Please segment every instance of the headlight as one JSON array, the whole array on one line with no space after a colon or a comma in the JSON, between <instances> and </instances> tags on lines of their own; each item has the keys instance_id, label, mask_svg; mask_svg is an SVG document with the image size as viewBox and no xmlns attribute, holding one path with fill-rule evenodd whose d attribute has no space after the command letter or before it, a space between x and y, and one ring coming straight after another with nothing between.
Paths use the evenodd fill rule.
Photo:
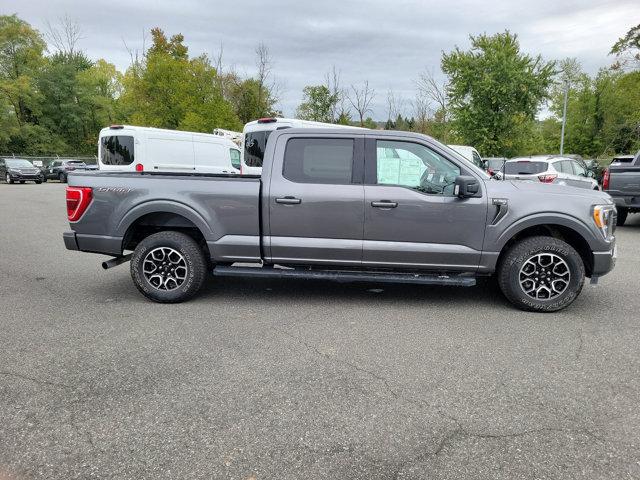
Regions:
<instances>
[{"instance_id":1,"label":"headlight","mask_svg":"<svg viewBox=\"0 0 640 480\"><path fill-rule=\"evenodd\" d=\"M610 231L612 227L612 218L616 208L612 205L597 205L593 207L593 212L592 214L593 220L596 226L601 232L604 238L608 238Z\"/></svg>"}]
</instances>

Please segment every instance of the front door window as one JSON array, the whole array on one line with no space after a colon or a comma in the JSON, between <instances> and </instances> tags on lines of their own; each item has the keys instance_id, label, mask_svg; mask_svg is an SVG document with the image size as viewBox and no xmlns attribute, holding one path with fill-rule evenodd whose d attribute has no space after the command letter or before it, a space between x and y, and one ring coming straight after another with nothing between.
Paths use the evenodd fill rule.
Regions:
<instances>
[{"instance_id":1,"label":"front door window","mask_svg":"<svg viewBox=\"0 0 640 480\"><path fill-rule=\"evenodd\" d=\"M407 187L425 194L453 196L455 178L460 174L460 168L448 160L423 145L409 142L378 140L376 149L377 161L377 175L376 179L378 185L391 185Z\"/></svg>"}]
</instances>

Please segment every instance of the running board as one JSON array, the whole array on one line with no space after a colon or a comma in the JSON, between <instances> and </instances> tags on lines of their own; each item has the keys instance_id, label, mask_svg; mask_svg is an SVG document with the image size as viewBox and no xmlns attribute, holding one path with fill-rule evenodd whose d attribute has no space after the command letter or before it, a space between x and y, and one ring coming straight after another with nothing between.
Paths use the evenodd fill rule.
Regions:
<instances>
[{"instance_id":1,"label":"running board","mask_svg":"<svg viewBox=\"0 0 640 480\"><path fill-rule=\"evenodd\" d=\"M463 286L470 287L476 285L476 278L471 276L436 274L422 274L348 271L297 269L290 269L267 267L248 267L216 266L213 270L213 275L223 277L246 277L281 278L314 279L341 282L370 282L393 283L438 285Z\"/></svg>"}]
</instances>

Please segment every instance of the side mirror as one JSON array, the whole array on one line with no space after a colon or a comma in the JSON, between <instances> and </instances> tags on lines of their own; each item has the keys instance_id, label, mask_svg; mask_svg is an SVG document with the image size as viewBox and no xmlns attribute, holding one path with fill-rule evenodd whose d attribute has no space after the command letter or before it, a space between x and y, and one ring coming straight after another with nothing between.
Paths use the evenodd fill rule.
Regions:
<instances>
[{"instance_id":1,"label":"side mirror","mask_svg":"<svg viewBox=\"0 0 640 480\"><path fill-rule=\"evenodd\" d=\"M460 175L455 178L454 185L454 194L460 198L466 198L474 196L480 191L480 186L478 181L475 177Z\"/></svg>"}]
</instances>

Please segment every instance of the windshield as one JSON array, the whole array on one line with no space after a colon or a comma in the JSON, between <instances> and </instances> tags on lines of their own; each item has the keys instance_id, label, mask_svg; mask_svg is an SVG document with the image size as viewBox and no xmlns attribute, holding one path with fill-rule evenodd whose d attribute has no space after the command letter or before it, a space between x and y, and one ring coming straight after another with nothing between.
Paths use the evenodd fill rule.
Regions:
<instances>
[{"instance_id":1,"label":"windshield","mask_svg":"<svg viewBox=\"0 0 640 480\"><path fill-rule=\"evenodd\" d=\"M22 159L7 159L6 161L5 159L6 165L7 167L16 168L34 168L33 163L32 165L29 161Z\"/></svg>"},{"instance_id":2,"label":"windshield","mask_svg":"<svg viewBox=\"0 0 640 480\"><path fill-rule=\"evenodd\" d=\"M504 173L508 175L533 175L541 173L547 170L548 166L547 162L537 161L532 161L527 160L521 161L507 162L504 167Z\"/></svg>"},{"instance_id":3,"label":"windshield","mask_svg":"<svg viewBox=\"0 0 640 480\"><path fill-rule=\"evenodd\" d=\"M264 130L262 131L248 132L245 134L244 149L244 163L250 167L262 167L267 139L273 130Z\"/></svg>"}]
</instances>

